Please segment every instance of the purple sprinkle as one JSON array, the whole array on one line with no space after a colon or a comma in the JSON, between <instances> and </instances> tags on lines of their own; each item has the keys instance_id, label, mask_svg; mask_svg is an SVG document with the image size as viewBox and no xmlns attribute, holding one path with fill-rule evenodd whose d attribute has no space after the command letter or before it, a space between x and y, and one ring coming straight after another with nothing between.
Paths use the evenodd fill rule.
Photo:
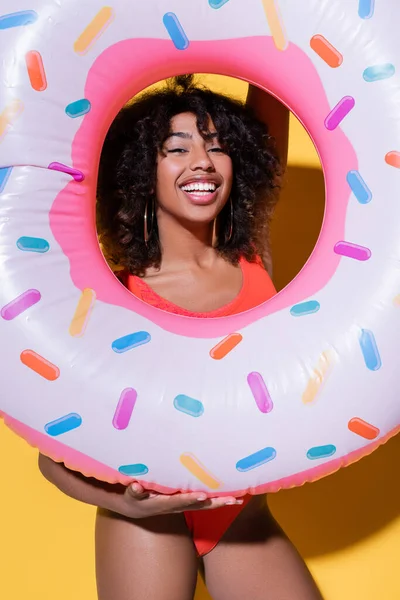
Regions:
<instances>
[{"instance_id":1,"label":"purple sprinkle","mask_svg":"<svg viewBox=\"0 0 400 600\"><path fill-rule=\"evenodd\" d=\"M41 295L39 291L35 289L31 289L26 291L17 297L2 308L0 312L2 318L8 321L12 320L31 307L40 301Z\"/></svg>"},{"instance_id":2,"label":"purple sprinkle","mask_svg":"<svg viewBox=\"0 0 400 600\"><path fill-rule=\"evenodd\" d=\"M335 245L334 249L335 253L344 256L355 259L360 261L364 261L368 260L371 256L371 250L368 248L348 242L340 241Z\"/></svg>"},{"instance_id":3,"label":"purple sprinkle","mask_svg":"<svg viewBox=\"0 0 400 600\"><path fill-rule=\"evenodd\" d=\"M273 407L273 403L267 388L264 380L261 374L257 372L253 372L248 375L247 380L250 388L252 392L257 405L259 409L262 413L268 413L272 411Z\"/></svg>"},{"instance_id":4,"label":"purple sprinkle","mask_svg":"<svg viewBox=\"0 0 400 600\"><path fill-rule=\"evenodd\" d=\"M49 169L58 171L66 173L70 175L74 178L74 180L78 182L82 182L85 178L85 176L82 172L78 170L58 162L51 162L48 167Z\"/></svg>"},{"instance_id":5,"label":"purple sprinkle","mask_svg":"<svg viewBox=\"0 0 400 600\"><path fill-rule=\"evenodd\" d=\"M137 394L136 390L131 388L127 388L122 391L114 416L113 421L113 427L119 430L123 430L127 428L129 424L135 404L136 404Z\"/></svg>"},{"instance_id":6,"label":"purple sprinkle","mask_svg":"<svg viewBox=\"0 0 400 600\"><path fill-rule=\"evenodd\" d=\"M324 122L325 126L328 130L332 130L336 129L349 112L354 108L355 104L355 99L351 96L344 96L338 103L327 116Z\"/></svg>"}]
</instances>

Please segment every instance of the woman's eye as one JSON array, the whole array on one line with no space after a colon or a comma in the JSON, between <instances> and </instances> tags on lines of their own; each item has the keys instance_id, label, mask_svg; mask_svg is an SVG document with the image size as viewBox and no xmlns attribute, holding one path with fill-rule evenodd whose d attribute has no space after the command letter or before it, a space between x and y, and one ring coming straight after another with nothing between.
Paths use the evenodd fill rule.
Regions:
<instances>
[{"instance_id":1,"label":"woman's eye","mask_svg":"<svg viewBox=\"0 0 400 600\"><path fill-rule=\"evenodd\" d=\"M220 147L213 147L215 148L211 148L210 151L213 152L219 152L223 153L225 151Z\"/></svg>"},{"instance_id":2,"label":"woman's eye","mask_svg":"<svg viewBox=\"0 0 400 600\"><path fill-rule=\"evenodd\" d=\"M186 149L182 148L175 148L173 149L167 150L168 153L182 153L186 152Z\"/></svg>"}]
</instances>

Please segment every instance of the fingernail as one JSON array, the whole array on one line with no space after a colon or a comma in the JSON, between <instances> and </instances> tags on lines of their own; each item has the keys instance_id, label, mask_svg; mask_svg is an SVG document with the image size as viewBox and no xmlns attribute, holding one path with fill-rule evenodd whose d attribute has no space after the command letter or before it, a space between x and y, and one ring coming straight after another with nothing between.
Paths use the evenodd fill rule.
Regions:
<instances>
[{"instance_id":1,"label":"fingernail","mask_svg":"<svg viewBox=\"0 0 400 600\"><path fill-rule=\"evenodd\" d=\"M135 492L137 493L141 491L141 486L137 485L139 484L134 483L131 485L131 489Z\"/></svg>"},{"instance_id":2,"label":"fingernail","mask_svg":"<svg viewBox=\"0 0 400 600\"><path fill-rule=\"evenodd\" d=\"M206 500L207 498L207 496L205 495L201 495L203 496L198 496L197 499L197 501L202 502Z\"/></svg>"}]
</instances>

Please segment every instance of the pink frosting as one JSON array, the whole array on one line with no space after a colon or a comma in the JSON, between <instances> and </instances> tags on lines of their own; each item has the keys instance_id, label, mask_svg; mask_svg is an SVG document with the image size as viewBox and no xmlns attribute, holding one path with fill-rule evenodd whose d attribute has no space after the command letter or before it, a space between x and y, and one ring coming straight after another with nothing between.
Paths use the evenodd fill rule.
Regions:
<instances>
[{"instance_id":1,"label":"pink frosting","mask_svg":"<svg viewBox=\"0 0 400 600\"><path fill-rule=\"evenodd\" d=\"M346 178L347 171L357 169L357 158L352 146L339 127L331 132L324 127L324 120L331 110L322 83L311 61L301 49L291 43L285 52L278 51L270 37L254 37L222 41L191 42L187 50L179 52L169 40L137 39L122 41L104 51L95 62L89 72L84 95L92 104L91 111L85 115L72 145L73 169L83 172L85 180L80 183L72 180L57 197L50 213L50 222L53 233L69 260L72 282L80 289L91 288L95 290L98 300L127 308L147 318L166 330L182 335L196 337L213 337L226 335L278 310L284 309L318 293L334 275L340 258L332 249L344 236L346 210L350 194ZM114 278L99 249L95 227L95 193L99 157L105 134L118 111L131 97L150 84L167 77L184 72L211 72L241 78L269 90L289 106L309 130L319 151L325 174L326 190L326 205L323 228L313 253L299 275L280 293L262 305L239 315L209 320L195 319L168 313L147 305L132 295Z\"/></svg>"}]
</instances>

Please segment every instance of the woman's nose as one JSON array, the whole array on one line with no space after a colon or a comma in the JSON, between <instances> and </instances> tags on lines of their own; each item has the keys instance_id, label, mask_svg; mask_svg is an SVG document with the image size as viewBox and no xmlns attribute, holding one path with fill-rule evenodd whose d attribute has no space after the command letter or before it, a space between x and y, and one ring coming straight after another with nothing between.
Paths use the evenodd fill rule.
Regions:
<instances>
[{"instance_id":1,"label":"woman's nose","mask_svg":"<svg viewBox=\"0 0 400 600\"><path fill-rule=\"evenodd\" d=\"M192 148L191 157L190 169L194 171L197 170L202 170L207 171L214 170L214 165L209 153L207 152L206 148L202 147Z\"/></svg>"}]
</instances>

